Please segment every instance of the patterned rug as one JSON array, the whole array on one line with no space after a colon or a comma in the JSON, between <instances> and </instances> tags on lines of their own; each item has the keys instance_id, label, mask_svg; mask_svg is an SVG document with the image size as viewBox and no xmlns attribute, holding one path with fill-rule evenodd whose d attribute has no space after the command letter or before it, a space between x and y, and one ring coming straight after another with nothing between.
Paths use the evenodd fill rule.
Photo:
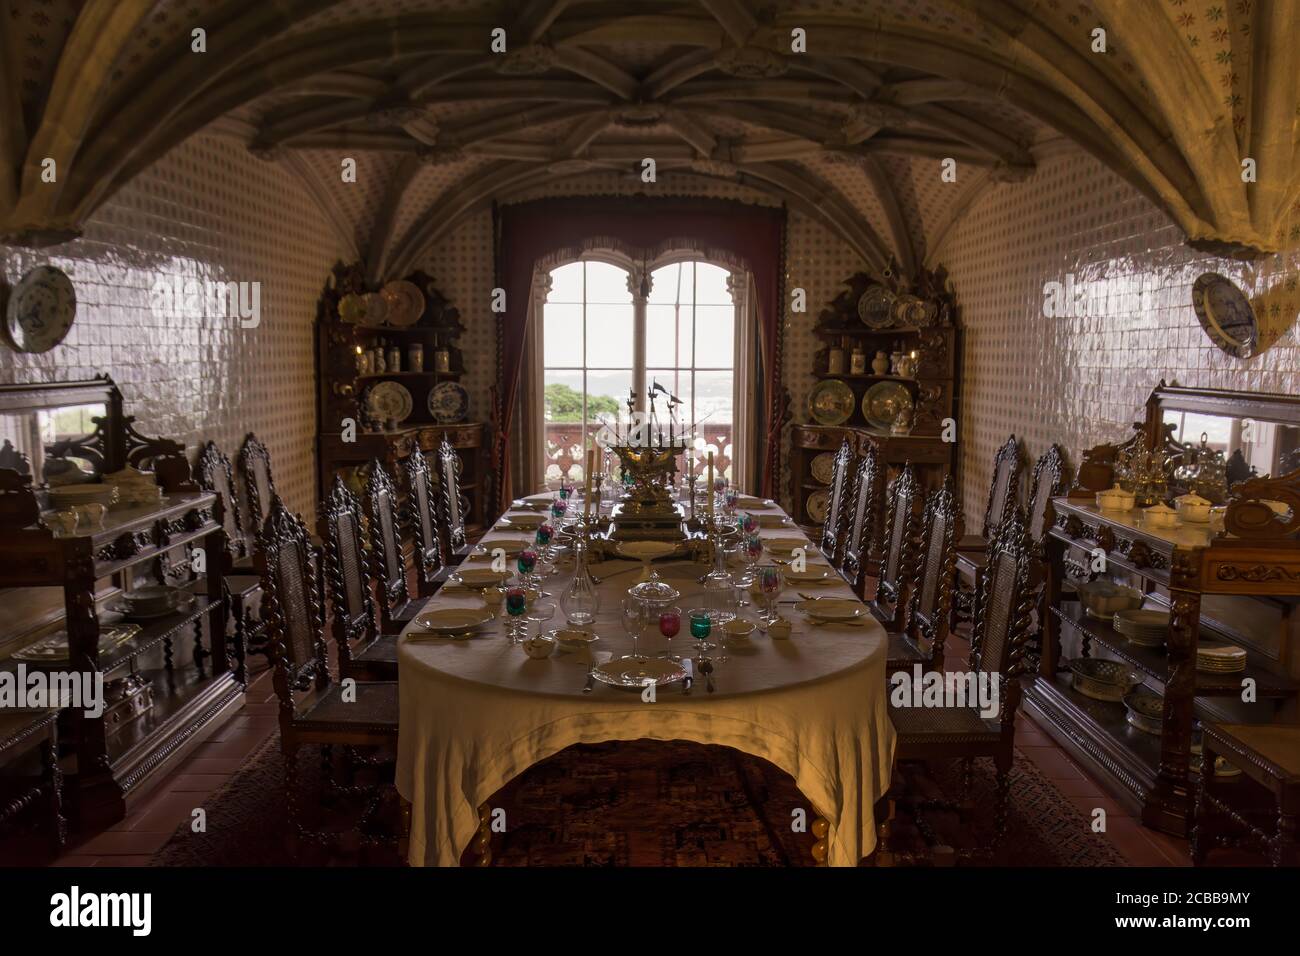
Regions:
<instances>
[{"instance_id":1,"label":"patterned rug","mask_svg":"<svg viewBox=\"0 0 1300 956\"><path fill-rule=\"evenodd\" d=\"M795 831L794 820L812 811L788 775L766 761L724 747L642 740L572 747L527 770L492 799L491 806L505 810L507 831L493 838L493 866L811 866L812 835ZM207 832L195 834L183 825L152 861L157 866L292 865L283 841L284 813L278 738L273 736L225 787L207 801ZM1084 816L1031 763L1017 754L1012 780L1009 830L996 855L976 862L1015 866L1122 866L1126 863L1103 836L1092 833ZM920 824L900 809L891 846L903 850L923 850L935 840L960 848L987 843L994 780L992 764L976 763L968 822L949 812L926 812ZM300 862L313 865L401 865L395 852L385 847L357 846L355 841L331 852L308 850ZM919 769L904 773L907 794L960 796L958 771L943 766L933 777ZM324 802L310 796L304 801L322 813L315 825L346 834L360 817L360 806L346 797ZM395 827L396 809L391 800L378 813L375 833ZM302 759L304 788L320 785L318 761Z\"/></svg>"}]
</instances>

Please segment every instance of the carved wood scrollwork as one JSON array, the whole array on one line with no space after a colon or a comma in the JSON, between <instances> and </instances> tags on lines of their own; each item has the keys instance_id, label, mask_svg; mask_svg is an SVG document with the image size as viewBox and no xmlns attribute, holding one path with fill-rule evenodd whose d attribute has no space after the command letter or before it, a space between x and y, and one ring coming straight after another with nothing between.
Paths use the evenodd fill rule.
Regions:
<instances>
[{"instance_id":1,"label":"carved wood scrollwork","mask_svg":"<svg viewBox=\"0 0 1300 956\"><path fill-rule=\"evenodd\" d=\"M1300 537L1300 469L1278 478L1256 478L1243 481L1233 487L1225 516L1225 529L1228 533L1251 540L1272 540ZM1278 502L1289 507L1289 514L1280 515L1267 502Z\"/></svg>"},{"instance_id":2,"label":"carved wood scrollwork","mask_svg":"<svg viewBox=\"0 0 1300 956\"><path fill-rule=\"evenodd\" d=\"M1277 564L1257 564L1246 566L1240 566L1229 564L1221 564L1216 571L1216 579L1227 582L1240 581L1249 583L1290 582L1300 583L1300 566L1293 567Z\"/></svg>"}]
</instances>

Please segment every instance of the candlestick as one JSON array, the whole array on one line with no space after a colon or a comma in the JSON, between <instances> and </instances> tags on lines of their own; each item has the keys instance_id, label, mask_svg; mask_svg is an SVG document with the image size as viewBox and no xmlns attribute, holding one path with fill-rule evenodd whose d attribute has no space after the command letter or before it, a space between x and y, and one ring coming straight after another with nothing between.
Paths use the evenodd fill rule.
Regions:
<instances>
[{"instance_id":1,"label":"candlestick","mask_svg":"<svg viewBox=\"0 0 1300 956\"><path fill-rule=\"evenodd\" d=\"M706 487L707 499L707 513L711 526L714 516L714 453L709 451L707 461L707 483Z\"/></svg>"},{"instance_id":2,"label":"candlestick","mask_svg":"<svg viewBox=\"0 0 1300 956\"><path fill-rule=\"evenodd\" d=\"M584 526L590 517L591 487L592 489L592 472L594 464L594 449L588 447L586 455L585 476L584 511Z\"/></svg>"}]
</instances>

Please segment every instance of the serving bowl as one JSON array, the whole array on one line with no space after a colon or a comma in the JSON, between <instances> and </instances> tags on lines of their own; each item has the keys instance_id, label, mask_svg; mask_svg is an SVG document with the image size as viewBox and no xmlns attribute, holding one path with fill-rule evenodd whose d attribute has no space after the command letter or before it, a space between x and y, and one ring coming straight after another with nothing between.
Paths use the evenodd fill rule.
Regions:
<instances>
[{"instance_id":1,"label":"serving bowl","mask_svg":"<svg viewBox=\"0 0 1300 956\"><path fill-rule=\"evenodd\" d=\"M1205 523L1209 521L1211 516L1212 502L1194 493L1190 493L1175 498L1176 513L1185 521L1196 523Z\"/></svg>"},{"instance_id":2,"label":"serving bowl","mask_svg":"<svg viewBox=\"0 0 1300 956\"><path fill-rule=\"evenodd\" d=\"M1105 511L1131 511L1135 505L1135 495L1116 484L1111 488L1096 494L1097 507Z\"/></svg>"},{"instance_id":3,"label":"serving bowl","mask_svg":"<svg viewBox=\"0 0 1300 956\"><path fill-rule=\"evenodd\" d=\"M1142 678L1127 665L1114 661L1092 658L1076 658L1069 661L1067 665L1072 673L1073 688L1085 696L1098 700L1119 703Z\"/></svg>"},{"instance_id":4,"label":"serving bowl","mask_svg":"<svg viewBox=\"0 0 1300 956\"><path fill-rule=\"evenodd\" d=\"M1171 529L1176 527L1181 523L1178 512L1164 504L1156 504L1145 510L1143 517L1144 523L1154 529Z\"/></svg>"},{"instance_id":5,"label":"serving bowl","mask_svg":"<svg viewBox=\"0 0 1300 956\"><path fill-rule=\"evenodd\" d=\"M1163 697L1143 686L1139 685L1126 695L1123 699L1127 712L1126 719L1130 725L1143 732L1158 736L1162 734L1163 722Z\"/></svg>"}]
</instances>

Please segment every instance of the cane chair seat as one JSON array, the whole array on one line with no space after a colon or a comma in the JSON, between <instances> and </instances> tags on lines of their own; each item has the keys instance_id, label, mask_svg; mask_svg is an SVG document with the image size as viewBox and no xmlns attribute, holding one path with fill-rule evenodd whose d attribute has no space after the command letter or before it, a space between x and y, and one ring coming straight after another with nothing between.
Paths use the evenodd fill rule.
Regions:
<instances>
[{"instance_id":1,"label":"cane chair seat","mask_svg":"<svg viewBox=\"0 0 1300 956\"><path fill-rule=\"evenodd\" d=\"M966 533L956 543L956 550L959 552L985 552L987 545L987 540L983 535L975 533Z\"/></svg>"},{"instance_id":2,"label":"cane chair seat","mask_svg":"<svg viewBox=\"0 0 1300 956\"><path fill-rule=\"evenodd\" d=\"M887 672L902 669L910 669L914 663L927 664L930 660L929 656L918 648L909 637L902 633L888 632L887 662Z\"/></svg>"},{"instance_id":3,"label":"cane chair seat","mask_svg":"<svg viewBox=\"0 0 1300 956\"><path fill-rule=\"evenodd\" d=\"M976 744L983 743L994 744L999 741L1002 733L1000 722L996 719L982 717L977 709L950 707L903 707L889 709L899 744L924 744L928 746L941 746L946 743Z\"/></svg>"},{"instance_id":4,"label":"cane chair seat","mask_svg":"<svg viewBox=\"0 0 1300 956\"><path fill-rule=\"evenodd\" d=\"M343 684L333 684L312 701L306 703L293 719L295 729L305 733L339 731L350 733L366 733L381 737L396 737L398 717L398 686L396 682L359 682L351 688L356 700L345 700Z\"/></svg>"},{"instance_id":5,"label":"cane chair seat","mask_svg":"<svg viewBox=\"0 0 1300 956\"><path fill-rule=\"evenodd\" d=\"M237 574L228 576L224 578L232 596L245 599L253 597L261 588L261 579L257 574Z\"/></svg>"},{"instance_id":6,"label":"cane chair seat","mask_svg":"<svg viewBox=\"0 0 1300 956\"><path fill-rule=\"evenodd\" d=\"M391 665L395 672L397 660L397 650L398 634L382 634L362 650L354 654L353 659L361 665Z\"/></svg>"}]
</instances>

